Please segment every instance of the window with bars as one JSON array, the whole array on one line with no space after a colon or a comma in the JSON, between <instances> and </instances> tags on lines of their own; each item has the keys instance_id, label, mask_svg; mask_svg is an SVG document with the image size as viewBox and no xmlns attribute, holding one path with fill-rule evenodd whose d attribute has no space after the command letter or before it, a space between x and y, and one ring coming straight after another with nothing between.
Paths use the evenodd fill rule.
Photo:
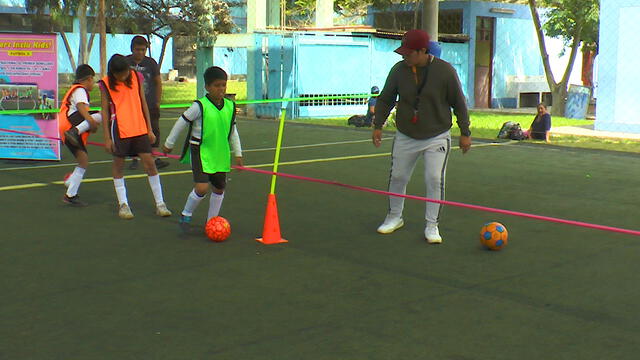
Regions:
<instances>
[{"instance_id":1,"label":"window with bars","mask_svg":"<svg viewBox=\"0 0 640 360\"><path fill-rule=\"evenodd\" d=\"M463 14L462 10L440 10L438 20L438 29L439 33L448 34L463 34L462 28Z\"/></svg>"},{"instance_id":2,"label":"window with bars","mask_svg":"<svg viewBox=\"0 0 640 360\"><path fill-rule=\"evenodd\" d=\"M340 97L344 97L346 98L330 99L320 99L302 100L299 102L299 106L338 106L361 105L366 105L368 101L368 98L360 97L350 97L362 94L303 94L299 96L302 98L313 98Z\"/></svg>"}]
</instances>

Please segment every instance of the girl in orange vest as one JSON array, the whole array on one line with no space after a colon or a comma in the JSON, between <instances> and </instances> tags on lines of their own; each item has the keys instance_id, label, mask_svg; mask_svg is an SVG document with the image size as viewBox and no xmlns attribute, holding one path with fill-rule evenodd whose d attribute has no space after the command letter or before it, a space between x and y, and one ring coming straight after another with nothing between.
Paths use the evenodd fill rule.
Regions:
<instances>
[{"instance_id":1,"label":"girl in orange vest","mask_svg":"<svg viewBox=\"0 0 640 360\"><path fill-rule=\"evenodd\" d=\"M69 149L76 159L78 163L73 172L66 178L64 183L67 188L66 192L63 198L64 202L73 206L86 206L87 204L79 199L78 191L79 187L89 163L88 154L86 147L89 130L95 130L101 121L101 115L98 113L91 113L89 110L89 92L93 89L95 82L95 72L89 65L83 64L78 67L75 74L76 80L70 89L63 98L59 115L59 130L62 141Z\"/></svg>"},{"instance_id":2,"label":"girl in orange vest","mask_svg":"<svg viewBox=\"0 0 640 360\"><path fill-rule=\"evenodd\" d=\"M103 124L106 152L113 154L112 174L119 206L118 213L120 218L131 220L134 216L128 203L123 173L125 157L139 156L148 175L148 179L156 204L156 214L163 217L170 216L171 213L164 202L159 175L151 154L151 144L156 141L151 127L148 107L145 99L142 76L131 68L123 55L117 54L112 56L108 63L108 74L99 83L101 91L102 114L104 119Z\"/></svg>"}]
</instances>

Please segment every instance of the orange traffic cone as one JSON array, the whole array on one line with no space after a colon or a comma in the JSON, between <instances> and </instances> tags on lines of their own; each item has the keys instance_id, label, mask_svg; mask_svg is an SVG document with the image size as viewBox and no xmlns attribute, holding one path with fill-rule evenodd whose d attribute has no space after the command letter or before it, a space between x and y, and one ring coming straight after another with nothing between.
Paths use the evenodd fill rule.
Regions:
<instances>
[{"instance_id":1,"label":"orange traffic cone","mask_svg":"<svg viewBox=\"0 0 640 360\"><path fill-rule=\"evenodd\" d=\"M269 194L268 199L263 230L263 237L255 239L258 241L266 245L282 243L289 242L281 237L277 206L275 194Z\"/></svg>"}]
</instances>

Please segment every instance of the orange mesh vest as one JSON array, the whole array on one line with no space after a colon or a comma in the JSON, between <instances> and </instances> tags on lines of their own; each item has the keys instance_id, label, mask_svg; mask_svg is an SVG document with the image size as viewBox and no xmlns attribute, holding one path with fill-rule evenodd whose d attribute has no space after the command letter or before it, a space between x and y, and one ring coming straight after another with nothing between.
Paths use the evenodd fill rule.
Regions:
<instances>
[{"instance_id":1,"label":"orange mesh vest","mask_svg":"<svg viewBox=\"0 0 640 360\"><path fill-rule=\"evenodd\" d=\"M139 92L140 90L138 75L134 70L131 70L131 88L127 87L124 83L119 82L116 86L116 91L109 89L109 83L108 76L105 76L102 81L107 92L114 109L115 115L115 120L119 132L120 138L129 138L146 134L148 133L146 121L144 116Z\"/></svg>"},{"instance_id":2,"label":"orange mesh vest","mask_svg":"<svg viewBox=\"0 0 640 360\"><path fill-rule=\"evenodd\" d=\"M62 101L59 114L59 132L61 140L64 144L64 134L67 130L71 129L72 125L68 119L68 112L70 104L69 98L76 89L81 88L86 91L82 85L78 84L74 84L70 89L65 95ZM81 134L81 139L86 146L87 139L89 135L89 132L84 132L86 133ZM89 94L87 91L87 97L89 100Z\"/></svg>"}]
</instances>

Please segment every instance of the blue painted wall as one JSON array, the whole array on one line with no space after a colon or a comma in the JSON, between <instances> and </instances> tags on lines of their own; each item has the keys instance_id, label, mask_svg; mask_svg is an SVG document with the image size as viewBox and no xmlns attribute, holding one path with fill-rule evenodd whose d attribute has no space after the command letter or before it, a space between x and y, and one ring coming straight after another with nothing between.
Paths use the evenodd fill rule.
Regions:
<instances>
[{"instance_id":1,"label":"blue painted wall","mask_svg":"<svg viewBox=\"0 0 640 360\"><path fill-rule=\"evenodd\" d=\"M239 47L214 47L214 59L216 66L222 67L230 75L247 75L247 48Z\"/></svg>"},{"instance_id":2,"label":"blue painted wall","mask_svg":"<svg viewBox=\"0 0 640 360\"><path fill-rule=\"evenodd\" d=\"M601 0L599 52L598 61L598 93L595 128L596 130L640 133L640 74L637 63L640 56L640 48L637 44L637 37L640 32L640 2L636 0Z\"/></svg>"},{"instance_id":3,"label":"blue painted wall","mask_svg":"<svg viewBox=\"0 0 640 360\"><path fill-rule=\"evenodd\" d=\"M544 70L538 47L534 26L531 19L515 19L497 18L496 23L494 60L493 67L494 71L492 85L492 107L508 107L513 108L517 106L517 99L507 92L507 85L509 77L516 76L539 76L544 75Z\"/></svg>"}]
</instances>

